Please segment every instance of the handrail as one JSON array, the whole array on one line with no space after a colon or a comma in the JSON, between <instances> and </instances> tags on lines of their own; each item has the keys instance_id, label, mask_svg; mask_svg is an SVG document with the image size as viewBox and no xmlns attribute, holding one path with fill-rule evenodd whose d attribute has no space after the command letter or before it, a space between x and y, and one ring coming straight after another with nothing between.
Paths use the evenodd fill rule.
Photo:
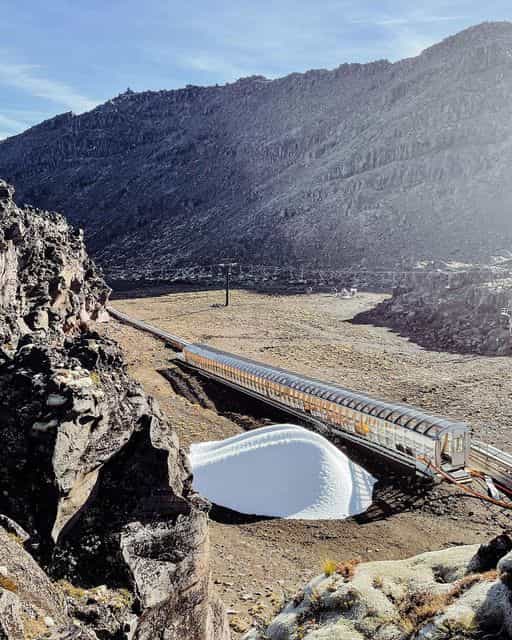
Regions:
<instances>
[{"instance_id":1,"label":"handrail","mask_svg":"<svg viewBox=\"0 0 512 640\"><path fill-rule=\"evenodd\" d=\"M456 485L464 492L474 497L491 503L506 509L512 510L512 503L508 503L500 500L495 499L484 494L479 493L468 487L461 485L445 471L436 465L430 460L423 456L419 456L418 459L429 465L440 475L449 482Z\"/></svg>"},{"instance_id":2,"label":"handrail","mask_svg":"<svg viewBox=\"0 0 512 640\"><path fill-rule=\"evenodd\" d=\"M109 314L121 322L151 334L161 340L170 344L177 349L180 350L190 345L191 343L178 336L162 330L148 323L132 318L126 314L125 314L110 306L106 308Z\"/></svg>"}]
</instances>

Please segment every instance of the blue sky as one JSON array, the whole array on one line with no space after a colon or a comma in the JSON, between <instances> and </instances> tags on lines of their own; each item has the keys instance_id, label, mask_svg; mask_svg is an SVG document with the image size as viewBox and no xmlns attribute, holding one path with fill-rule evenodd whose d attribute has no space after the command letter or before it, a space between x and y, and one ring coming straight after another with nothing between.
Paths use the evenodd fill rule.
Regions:
<instances>
[{"instance_id":1,"label":"blue sky","mask_svg":"<svg viewBox=\"0 0 512 640\"><path fill-rule=\"evenodd\" d=\"M312 68L333 68L344 62L364 62L381 58L395 60L418 54L424 48L446 36L482 21L512 19L512 3L508 0L490 0L485 3L463 0L424 0L424 8L416 8L420 3L409 0L190 0L180 2L172 0L0 0L0 139L18 132L44 119L66 111L83 112L130 87L134 90L176 88L189 84L220 84L253 74L275 77Z\"/></svg>"}]
</instances>

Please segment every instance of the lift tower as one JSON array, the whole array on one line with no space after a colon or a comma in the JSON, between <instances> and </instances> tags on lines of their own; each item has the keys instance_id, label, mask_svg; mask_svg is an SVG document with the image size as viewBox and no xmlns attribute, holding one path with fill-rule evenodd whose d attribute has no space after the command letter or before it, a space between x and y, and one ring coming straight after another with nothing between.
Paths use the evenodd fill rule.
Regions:
<instances>
[{"instance_id":1,"label":"lift tower","mask_svg":"<svg viewBox=\"0 0 512 640\"><path fill-rule=\"evenodd\" d=\"M239 265L237 262L231 261L226 259L226 260L218 265L224 269L225 277L225 307L229 307L230 293L230 281L231 271L232 267Z\"/></svg>"}]
</instances>

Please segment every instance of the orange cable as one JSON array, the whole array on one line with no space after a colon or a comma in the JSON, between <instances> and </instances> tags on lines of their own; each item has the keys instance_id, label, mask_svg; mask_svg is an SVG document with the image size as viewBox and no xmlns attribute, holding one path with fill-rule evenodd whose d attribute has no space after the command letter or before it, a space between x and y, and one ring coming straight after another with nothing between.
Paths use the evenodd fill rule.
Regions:
<instances>
[{"instance_id":1,"label":"orange cable","mask_svg":"<svg viewBox=\"0 0 512 640\"><path fill-rule=\"evenodd\" d=\"M484 500L501 507L512 510L512 504L499 500L493 498L477 492L467 487L463 486L459 484L448 474L443 470L432 463L432 461L422 456L419 456L418 459L426 463L430 466L450 483L455 484L463 491L468 494L479 499Z\"/></svg>"}]
</instances>

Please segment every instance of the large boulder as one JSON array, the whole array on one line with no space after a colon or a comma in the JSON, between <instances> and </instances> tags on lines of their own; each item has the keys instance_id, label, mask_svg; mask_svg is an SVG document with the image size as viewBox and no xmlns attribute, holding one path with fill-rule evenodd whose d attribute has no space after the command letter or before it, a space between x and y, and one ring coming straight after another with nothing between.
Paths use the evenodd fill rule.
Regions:
<instances>
[{"instance_id":1,"label":"large boulder","mask_svg":"<svg viewBox=\"0 0 512 640\"><path fill-rule=\"evenodd\" d=\"M21 336L27 334L44 334L44 340L57 339L62 332L69 333L78 331L92 321L105 317L105 303L108 298L109 290L95 266L87 255L82 232L73 230L61 215L28 208L18 208L13 199L15 189L0 179L0 347L12 352Z\"/></svg>"},{"instance_id":2,"label":"large boulder","mask_svg":"<svg viewBox=\"0 0 512 640\"><path fill-rule=\"evenodd\" d=\"M68 614L64 595L51 581L35 561L25 550L21 538L0 526L0 637L9 640L29 640L37 638L50 631L70 625L71 621Z\"/></svg>"},{"instance_id":3,"label":"large boulder","mask_svg":"<svg viewBox=\"0 0 512 640\"><path fill-rule=\"evenodd\" d=\"M64 604L47 612L56 624L48 632L53 640L98 638L102 640L120 640L125 637L182 640L227 640L229 636L226 614L212 590L209 571L208 503L193 491L189 464L173 429L156 404L128 375L118 345L94 332L94 321L104 316L108 290L86 255L81 235L72 231L61 216L15 207L12 188L0 182L0 440L3 444L0 476L0 523L22 542L53 580L64 586ZM22 633L23 609L11 590L0 590L0 625L9 625L9 640Z\"/></svg>"},{"instance_id":4,"label":"large boulder","mask_svg":"<svg viewBox=\"0 0 512 640\"><path fill-rule=\"evenodd\" d=\"M335 569L312 580L265 629L254 629L247 633L244 640L399 640L461 640L478 637L512 637L512 585L509 578L512 573L512 554L505 555L512 541L503 535L489 544L457 547L422 554L406 560L362 563L342 562ZM491 568L488 561L491 557L495 558Z\"/></svg>"}]
</instances>

